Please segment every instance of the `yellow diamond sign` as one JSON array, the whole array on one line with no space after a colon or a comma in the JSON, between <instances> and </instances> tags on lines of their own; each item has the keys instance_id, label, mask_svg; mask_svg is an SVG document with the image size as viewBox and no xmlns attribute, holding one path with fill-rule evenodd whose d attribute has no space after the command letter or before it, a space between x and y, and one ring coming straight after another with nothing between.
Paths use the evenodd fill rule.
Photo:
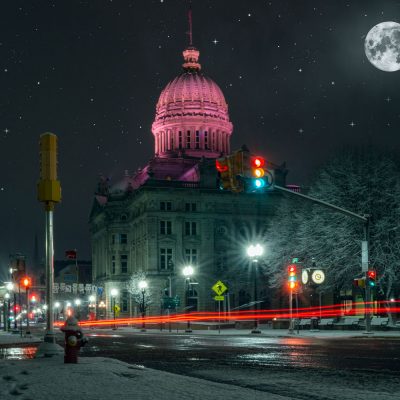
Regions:
<instances>
[{"instance_id":1,"label":"yellow diamond sign","mask_svg":"<svg viewBox=\"0 0 400 400\"><path fill-rule=\"evenodd\" d=\"M219 296L221 296L227 289L223 282L219 281L217 282L216 282L212 288L213 291Z\"/></svg>"}]
</instances>

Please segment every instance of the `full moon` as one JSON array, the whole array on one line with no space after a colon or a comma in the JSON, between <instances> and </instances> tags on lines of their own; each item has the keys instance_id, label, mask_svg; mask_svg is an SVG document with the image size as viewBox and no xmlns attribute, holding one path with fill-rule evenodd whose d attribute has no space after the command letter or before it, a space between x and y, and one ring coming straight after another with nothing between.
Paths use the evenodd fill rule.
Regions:
<instances>
[{"instance_id":1,"label":"full moon","mask_svg":"<svg viewBox=\"0 0 400 400\"><path fill-rule=\"evenodd\" d=\"M368 33L365 40L365 52L368 59L375 67L383 71L390 72L396 71L400 69L400 24L398 23L389 21L380 23L374 26Z\"/></svg>"}]
</instances>

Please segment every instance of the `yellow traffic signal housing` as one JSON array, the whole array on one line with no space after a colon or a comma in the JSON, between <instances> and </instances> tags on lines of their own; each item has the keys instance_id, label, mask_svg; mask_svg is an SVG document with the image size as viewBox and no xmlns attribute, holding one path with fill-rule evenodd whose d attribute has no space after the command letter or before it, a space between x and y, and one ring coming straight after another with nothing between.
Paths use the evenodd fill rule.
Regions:
<instances>
[{"instance_id":1,"label":"yellow traffic signal housing","mask_svg":"<svg viewBox=\"0 0 400 400\"><path fill-rule=\"evenodd\" d=\"M40 179L37 186L38 192L38 200L47 203L51 202L53 203L60 202L61 198L61 188L59 180L57 178L57 136L51 133L45 133L40 136Z\"/></svg>"}]
</instances>

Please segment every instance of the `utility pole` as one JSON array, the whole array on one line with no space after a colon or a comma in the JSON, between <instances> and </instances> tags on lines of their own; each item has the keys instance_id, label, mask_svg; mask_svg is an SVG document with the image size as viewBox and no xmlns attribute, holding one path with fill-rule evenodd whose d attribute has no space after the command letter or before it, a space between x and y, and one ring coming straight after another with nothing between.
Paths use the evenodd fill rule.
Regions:
<instances>
[{"instance_id":1,"label":"utility pole","mask_svg":"<svg viewBox=\"0 0 400 400\"><path fill-rule=\"evenodd\" d=\"M322 200L306 195L305 195L277 185L274 185L274 188L280 191L293 195L320 205L324 207L343 214L358 220L362 222L364 229L362 245L362 272L367 273L369 269L369 224L370 216L368 215L361 216L361 215L355 213ZM370 309L371 305L371 293L370 289L366 284L365 293L365 317L366 329L365 333L368 334L372 333L371 330L371 313Z\"/></svg>"},{"instance_id":2,"label":"utility pole","mask_svg":"<svg viewBox=\"0 0 400 400\"><path fill-rule=\"evenodd\" d=\"M57 136L51 133L45 133L40 136L40 178L37 186L38 192L38 200L44 203L45 215L45 237L46 247L45 256L46 278L46 300L47 304L46 315L46 332L44 338L44 342L39 346L36 357L48 357L58 354L63 351L61 347L56 344L55 339L54 327L53 300L54 264L54 247L53 224L53 217L55 204L61 201L61 189L60 182L57 178Z\"/></svg>"}]
</instances>

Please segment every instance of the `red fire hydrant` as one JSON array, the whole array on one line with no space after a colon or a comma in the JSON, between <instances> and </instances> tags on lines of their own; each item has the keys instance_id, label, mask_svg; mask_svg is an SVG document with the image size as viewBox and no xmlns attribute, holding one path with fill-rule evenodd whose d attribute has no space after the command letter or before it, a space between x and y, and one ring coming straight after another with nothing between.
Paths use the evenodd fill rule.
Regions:
<instances>
[{"instance_id":1,"label":"red fire hydrant","mask_svg":"<svg viewBox=\"0 0 400 400\"><path fill-rule=\"evenodd\" d=\"M60 329L65 333L65 346L64 363L78 363L78 353L81 347L87 343L88 339L84 335L80 327L79 326L78 321L75 317L71 316L66 319L64 326Z\"/></svg>"}]
</instances>

